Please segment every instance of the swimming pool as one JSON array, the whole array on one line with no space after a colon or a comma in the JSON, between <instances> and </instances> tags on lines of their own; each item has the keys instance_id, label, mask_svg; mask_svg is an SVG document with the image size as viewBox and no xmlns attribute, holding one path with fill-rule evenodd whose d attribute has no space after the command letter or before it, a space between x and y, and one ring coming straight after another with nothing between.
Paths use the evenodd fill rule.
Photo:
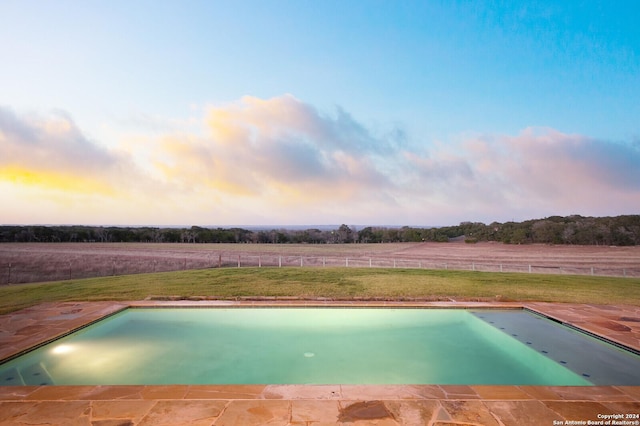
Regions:
<instances>
[{"instance_id":1,"label":"swimming pool","mask_svg":"<svg viewBox=\"0 0 640 426\"><path fill-rule=\"evenodd\" d=\"M216 308L204 309L182 308L143 309L133 307L10 361L0 365L0 385L155 384L405 384L640 385L640 357L537 315L521 310L402 309L390 308Z\"/></svg>"}]
</instances>

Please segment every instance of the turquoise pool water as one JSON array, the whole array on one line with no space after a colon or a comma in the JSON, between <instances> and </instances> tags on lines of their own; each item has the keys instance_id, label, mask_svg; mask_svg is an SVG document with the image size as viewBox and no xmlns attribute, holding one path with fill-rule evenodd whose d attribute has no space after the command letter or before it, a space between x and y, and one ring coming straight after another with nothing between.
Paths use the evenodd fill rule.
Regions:
<instances>
[{"instance_id":1,"label":"turquoise pool water","mask_svg":"<svg viewBox=\"0 0 640 426\"><path fill-rule=\"evenodd\" d=\"M628 378L636 385L640 384L640 357L523 311L474 311L451 309L236 308L192 309L164 309L129 309L1 365L0 370L0 385L155 384L486 384L565 385L619 384ZM558 360L549 355L560 341L567 341L567 336L578 339L574 350L563 348ZM616 373L598 370L606 353L613 358L605 363L617 368ZM515 335L526 331L536 331L521 340ZM598 358L593 363L585 362L596 351Z\"/></svg>"}]
</instances>

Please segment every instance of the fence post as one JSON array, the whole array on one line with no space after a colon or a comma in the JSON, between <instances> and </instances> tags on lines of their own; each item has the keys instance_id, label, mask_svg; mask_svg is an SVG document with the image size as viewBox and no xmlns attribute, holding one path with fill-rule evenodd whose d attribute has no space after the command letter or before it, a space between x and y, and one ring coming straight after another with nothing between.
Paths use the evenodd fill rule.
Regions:
<instances>
[{"instance_id":1,"label":"fence post","mask_svg":"<svg viewBox=\"0 0 640 426\"><path fill-rule=\"evenodd\" d=\"M500 264L500 272L503 272L503 266L504 265Z\"/></svg>"},{"instance_id":2,"label":"fence post","mask_svg":"<svg viewBox=\"0 0 640 426\"><path fill-rule=\"evenodd\" d=\"M532 266L530 265L528 265L528 269L529 273L532 273Z\"/></svg>"},{"instance_id":3,"label":"fence post","mask_svg":"<svg viewBox=\"0 0 640 426\"><path fill-rule=\"evenodd\" d=\"M261 256L258 256L258 267L261 268Z\"/></svg>"},{"instance_id":4,"label":"fence post","mask_svg":"<svg viewBox=\"0 0 640 426\"><path fill-rule=\"evenodd\" d=\"M623 268L623 277L627 278L626 277L626 270L627 269Z\"/></svg>"},{"instance_id":5,"label":"fence post","mask_svg":"<svg viewBox=\"0 0 640 426\"><path fill-rule=\"evenodd\" d=\"M116 259L114 258L113 260L112 275L115 276L116 274Z\"/></svg>"},{"instance_id":6,"label":"fence post","mask_svg":"<svg viewBox=\"0 0 640 426\"><path fill-rule=\"evenodd\" d=\"M327 266L326 265L326 259L327 258L323 257L323 267Z\"/></svg>"},{"instance_id":7,"label":"fence post","mask_svg":"<svg viewBox=\"0 0 640 426\"><path fill-rule=\"evenodd\" d=\"M348 260L348 256L346 259L345 257L346 267L350 266L349 265Z\"/></svg>"},{"instance_id":8,"label":"fence post","mask_svg":"<svg viewBox=\"0 0 640 426\"><path fill-rule=\"evenodd\" d=\"M304 257L300 256L300 267L303 267L303 258Z\"/></svg>"},{"instance_id":9,"label":"fence post","mask_svg":"<svg viewBox=\"0 0 640 426\"><path fill-rule=\"evenodd\" d=\"M393 268L396 268L396 260L394 257L393 264Z\"/></svg>"},{"instance_id":10,"label":"fence post","mask_svg":"<svg viewBox=\"0 0 640 426\"><path fill-rule=\"evenodd\" d=\"M476 263L472 262L472 271L475 271L475 264Z\"/></svg>"},{"instance_id":11,"label":"fence post","mask_svg":"<svg viewBox=\"0 0 640 426\"><path fill-rule=\"evenodd\" d=\"M240 255L238 255L238 260L237 267L240 268L241 266Z\"/></svg>"},{"instance_id":12,"label":"fence post","mask_svg":"<svg viewBox=\"0 0 640 426\"><path fill-rule=\"evenodd\" d=\"M591 267L591 274L593 277L594 273L594 267Z\"/></svg>"},{"instance_id":13,"label":"fence post","mask_svg":"<svg viewBox=\"0 0 640 426\"><path fill-rule=\"evenodd\" d=\"M279 256L279 260L278 267L282 267L282 256Z\"/></svg>"},{"instance_id":14,"label":"fence post","mask_svg":"<svg viewBox=\"0 0 640 426\"><path fill-rule=\"evenodd\" d=\"M372 260L373 259L369 258L369 266L371 269L372 265Z\"/></svg>"},{"instance_id":15,"label":"fence post","mask_svg":"<svg viewBox=\"0 0 640 426\"><path fill-rule=\"evenodd\" d=\"M71 280L72 272L72 263L73 262L69 261L69 275L68 279Z\"/></svg>"},{"instance_id":16,"label":"fence post","mask_svg":"<svg viewBox=\"0 0 640 426\"><path fill-rule=\"evenodd\" d=\"M10 262L8 265L8 273L7 284L10 284L11 282L11 269L12 265Z\"/></svg>"}]
</instances>

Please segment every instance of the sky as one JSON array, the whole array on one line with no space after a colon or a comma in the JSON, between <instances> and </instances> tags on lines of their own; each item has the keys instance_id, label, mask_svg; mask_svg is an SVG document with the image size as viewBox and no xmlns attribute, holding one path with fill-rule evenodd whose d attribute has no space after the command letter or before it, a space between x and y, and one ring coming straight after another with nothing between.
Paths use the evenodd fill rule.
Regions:
<instances>
[{"instance_id":1,"label":"sky","mask_svg":"<svg viewBox=\"0 0 640 426\"><path fill-rule=\"evenodd\" d=\"M349 224L353 225L444 226L469 221L485 223L528 220L556 215L611 216L640 212L640 1L603 1L320 1L70 0L0 0L0 224L40 224L192 226Z\"/></svg>"}]
</instances>

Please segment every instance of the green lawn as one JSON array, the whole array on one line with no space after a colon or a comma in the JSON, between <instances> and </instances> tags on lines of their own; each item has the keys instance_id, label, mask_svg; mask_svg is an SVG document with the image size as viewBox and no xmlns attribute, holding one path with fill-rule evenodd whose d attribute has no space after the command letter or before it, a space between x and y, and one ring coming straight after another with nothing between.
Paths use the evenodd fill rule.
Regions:
<instances>
[{"instance_id":1,"label":"green lawn","mask_svg":"<svg viewBox=\"0 0 640 426\"><path fill-rule=\"evenodd\" d=\"M405 269L336 268L228 268L185 271L97 278L56 282L0 286L0 314L45 302L55 301L140 300L150 296L203 296L225 298L248 296L288 296L314 298L319 297L339 299L366 298L424 298L435 299L533 301L640 305L640 279L584 276L528 274Z\"/></svg>"}]
</instances>

